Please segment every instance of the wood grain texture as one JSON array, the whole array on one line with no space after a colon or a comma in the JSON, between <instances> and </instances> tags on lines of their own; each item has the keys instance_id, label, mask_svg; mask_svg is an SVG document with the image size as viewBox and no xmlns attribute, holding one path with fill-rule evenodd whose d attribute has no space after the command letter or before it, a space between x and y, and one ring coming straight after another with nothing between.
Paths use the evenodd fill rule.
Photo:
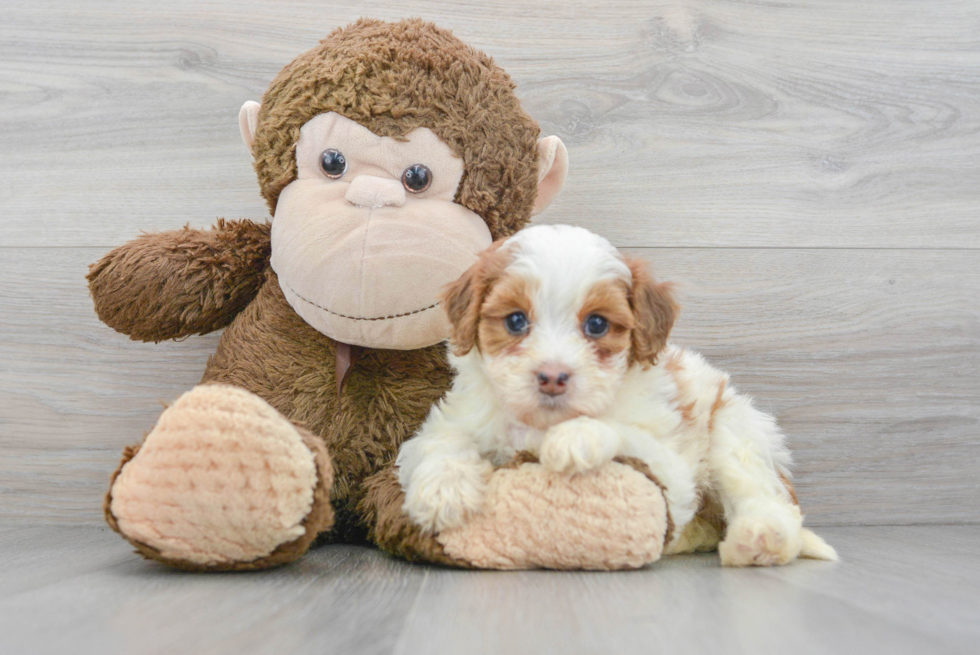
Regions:
<instances>
[{"instance_id":1,"label":"wood grain texture","mask_svg":"<svg viewBox=\"0 0 980 655\"><path fill-rule=\"evenodd\" d=\"M639 2L572 0L520 3L498 0L264 3L255 1L209 3L93 0L82 5L63 1L7 4L0 8L0 204L4 211L3 245L116 245L140 230L210 224L215 216L262 218L267 214L238 135L237 112L244 100L259 98L278 69L335 28L363 15L394 19L416 14L438 22L493 56L513 74L528 111L569 145L571 166L568 188L544 220L583 224L602 231L620 245L664 246L977 248L980 244L977 214L980 192L980 12L972 0L867 1L837 0Z\"/></svg>"},{"instance_id":2,"label":"wood grain texture","mask_svg":"<svg viewBox=\"0 0 980 655\"><path fill-rule=\"evenodd\" d=\"M820 531L842 554L840 564L806 561L774 569L721 569L716 554L668 557L644 571L606 574L531 572L514 575L465 572L433 571L427 579L413 613L407 619L395 653L449 653L467 643L473 653L785 653L972 653L980 631L974 619L980 606L980 568L970 555L977 526L943 526L932 528L839 528ZM925 570L915 569L928 559Z\"/></svg>"},{"instance_id":3,"label":"wood grain texture","mask_svg":"<svg viewBox=\"0 0 980 655\"><path fill-rule=\"evenodd\" d=\"M0 652L11 653L233 653L455 654L460 653L611 653L742 654L973 653L980 634L980 565L975 555L980 526L826 528L821 532L843 556L839 564L805 561L777 569L722 570L715 554L670 557L642 571L616 573L470 572L410 565L366 548L338 546L319 547L294 565L258 574L183 574L140 559L106 528L0 528Z\"/></svg>"},{"instance_id":4,"label":"wood grain texture","mask_svg":"<svg viewBox=\"0 0 980 655\"><path fill-rule=\"evenodd\" d=\"M684 308L674 336L675 342L702 351L713 364L732 373L735 383L781 420L797 459L797 484L809 521L815 525L980 522L980 493L975 472L980 469L980 306L974 302L980 279L975 253L968 251L928 251L651 249L630 251L650 260L660 276L676 281ZM138 344L100 324L94 315L83 277L86 265L103 253L97 248L7 248L0 264L0 362L0 518L16 522L99 523L101 496L123 446L141 440L164 405L196 383L218 338L214 335L161 344Z\"/></svg>"},{"instance_id":5,"label":"wood grain texture","mask_svg":"<svg viewBox=\"0 0 980 655\"><path fill-rule=\"evenodd\" d=\"M134 344L96 322L83 280L87 264L142 231L211 224L216 216L261 218L267 215L236 126L240 103L259 97L280 67L338 26L364 15L393 19L417 14L453 29L460 37L491 54L514 76L528 111L570 146L571 172L565 192L540 220L585 225L650 259L664 276L679 281L686 308L674 338L703 352L781 420L797 457L797 481L810 523L821 524L980 522L980 167L980 8L969 0L887 2L838 0L634 2L570 0L515 4L502 0L332 2L126 2L53 0L0 6L0 347L0 522L90 524L100 523L99 502L120 450L150 429L163 405L197 382L217 335L158 345Z\"/></svg>"},{"instance_id":6,"label":"wood grain texture","mask_svg":"<svg viewBox=\"0 0 980 655\"><path fill-rule=\"evenodd\" d=\"M569 146L571 170L566 189L541 221L583 224L652 261L660 276L677 281L685 308L674 341L700 350L781 421L797 458L796 482L810 524L980 523L980 8L974 0L716 0L634 1L386 0L319 2L50 0L0 5L0 585L0 653L68 653L490 653L973 653L980 638L980 567L975 553L980 526L822 527L819 532L841 552L842 563L805 562L774 570L722 570L715 555L671 558L635 573L477 573L413 566L360 547L323 547L284 569L248 575L185 575L141 560L101 523L100 499L123 446L141 439L166 403L197 382L218 335L156 345L131 342L96 321L83 279L88 263L142 231L209 225L216 216L262 218L267 214L236 125L242 102L259 98L278 69L335 28L363 15L391 19L421 14L494 56L513 76L528 111Z\"/></svg>"},{"instance_id":7,"label":"wood grain texture","mask_svg":"<svg viewBox=\"0 0 980 655\"><path fill-rule=\"evenodd\" d=\"M425 568L414 568L365 548L324 548L294 565L276 570L247 574L189 574L176 572L143 560L107 528L83 529L60 528L55 530L5 530L0 536L0 652L9 653L326 653L390 653L423 581Z\"/></svg>"}]
</instances>

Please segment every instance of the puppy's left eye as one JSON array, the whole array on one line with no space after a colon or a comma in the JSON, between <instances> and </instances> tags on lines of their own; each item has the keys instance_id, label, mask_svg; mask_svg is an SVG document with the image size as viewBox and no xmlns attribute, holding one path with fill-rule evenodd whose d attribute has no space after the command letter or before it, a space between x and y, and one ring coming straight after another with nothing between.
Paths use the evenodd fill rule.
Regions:
<instances>
[{"instance_id":1,"label":"puppy's left eye","mask_svg":"<svg viewBox=\"0 0 980 655\"><path fill-rule=\"evenodd\" d=\"M588 337L598 338L603 336L609 331L609 323L607 319L600 315L596 314L590 314L585 320L583 324L583 331Z\"/></svg>"},{"instance_id":2,"label":"puppy's left eye","mask_svg":"<svg viewBox=\"0 0 980 655\"><path fill-rule=\"evenodd\" d=\"M523 312L515 312L505 317L505 326L509 333L516 336L525 334L529 330L530 324L527 315Z\"/></svg>"}]
</instances>

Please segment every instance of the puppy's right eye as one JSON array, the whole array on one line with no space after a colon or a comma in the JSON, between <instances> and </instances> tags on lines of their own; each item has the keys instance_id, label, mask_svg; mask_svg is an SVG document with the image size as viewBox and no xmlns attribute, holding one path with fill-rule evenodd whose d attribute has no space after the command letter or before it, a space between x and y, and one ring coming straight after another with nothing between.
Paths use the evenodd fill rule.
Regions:
<instances>
[{"instance_id":1,"label":"puppy's right eye","mask_svg":"<svg viewBox=\"0 0 980 655\"><path fill-rule=\"evenodd\" d=\"M591 314L586 319L583 325L583 331L588 337L599 338L605 335L609 330L609 323L606 318L598 314Z\"/></svg>"},{"instance_id":2,"label":"puppy's right eye","mask_svg":"<svg viewBox=\"0 0 980 655\"><path fill-rule=\"evenodd\" d=\"M505 317L505 326L509 333L516 336L525 334L529 330L530 324L527 315L523 312L515 312Z\"/></svg>"}]
</instances>

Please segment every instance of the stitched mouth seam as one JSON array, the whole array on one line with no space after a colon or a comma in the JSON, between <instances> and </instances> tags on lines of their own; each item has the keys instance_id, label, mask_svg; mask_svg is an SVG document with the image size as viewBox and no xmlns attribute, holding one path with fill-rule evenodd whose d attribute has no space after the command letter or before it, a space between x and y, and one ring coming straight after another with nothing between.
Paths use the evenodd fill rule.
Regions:
<instances>
[{"instance_id":1,"label":"stitched mouth seam","mask_svg":"<svg viewBox=\"0 0 980 655\"><path fill-rule=\"evenodd\" d=\"M361 321L378 321L392 319L414 315L435 308L441 303L438 301L426 307L412 311L398 314L378 317L362 317L346 315L322 306L306 298L297 292L287 282L286 285L293 294L303 301L328 313L346 319Z\"/></svg>"}]
</instances>

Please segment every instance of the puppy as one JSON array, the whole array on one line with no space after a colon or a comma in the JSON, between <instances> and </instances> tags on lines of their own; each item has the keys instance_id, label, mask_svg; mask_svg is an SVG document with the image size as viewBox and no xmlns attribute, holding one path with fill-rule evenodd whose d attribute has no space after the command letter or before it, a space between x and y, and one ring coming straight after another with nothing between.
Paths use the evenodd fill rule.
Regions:
<instances>
[{"instance_id":1,"label":"puppy","mask_svg":"<svg viewBox=\"0 0 980 655\"><path fill-rule=\"evenodd\" d=\"M786 564L800 555L835 560L834 550L802 525L802 518L789 477L790 456L774 420L733 389L726 375L710 367L699 355L667 344L677 311L670 285L655 282L642 262L621 256L608 241L584 229L566 226L535 226L493 245L444 295L443 303L452 325L450 361L458 373L448 394L434 407L417 435L402 445L396 465L406 496L404 510L417 525L435 532L461 525L469 515L479 512L489 475L523 449L537 454L543 467L560 474L585 474L622 455L641 459L663 486L676 535L665 552L686 552L717 547L725 566Z\"/></svg>"}]
</instances>

